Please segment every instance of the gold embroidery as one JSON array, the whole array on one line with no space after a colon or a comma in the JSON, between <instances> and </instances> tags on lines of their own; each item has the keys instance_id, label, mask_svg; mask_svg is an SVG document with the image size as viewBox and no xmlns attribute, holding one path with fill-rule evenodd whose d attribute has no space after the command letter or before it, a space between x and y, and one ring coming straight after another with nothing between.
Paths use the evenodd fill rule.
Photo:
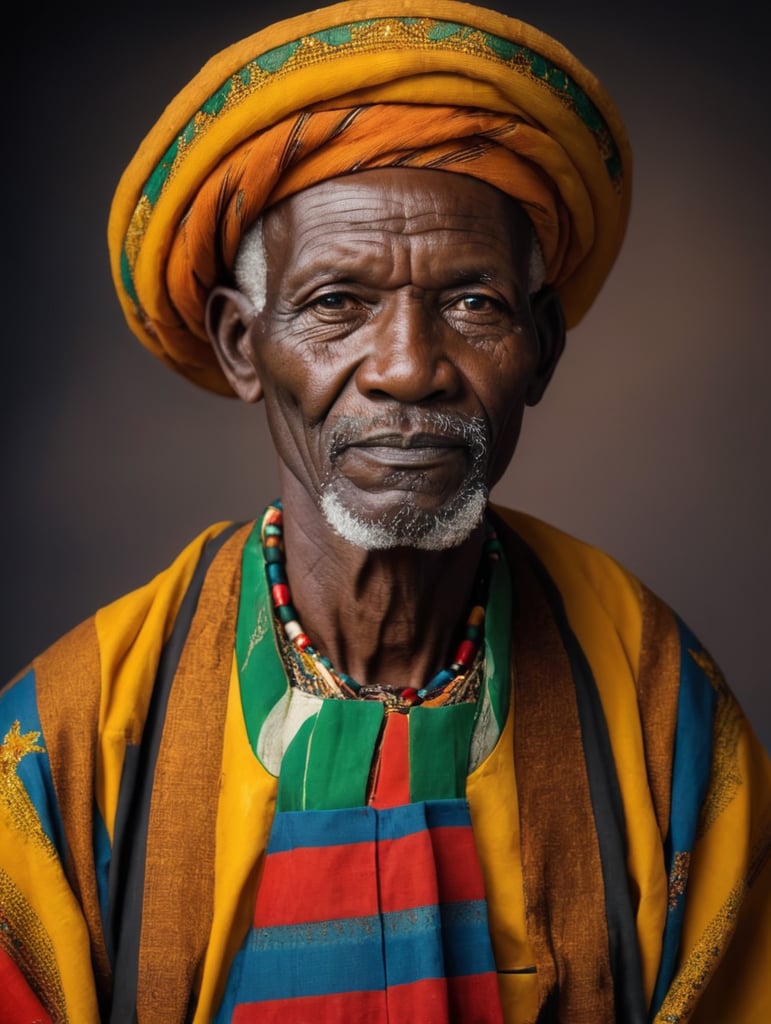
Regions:
<instances>
[{"instance_id":1,"label":"gold embroidery","mask_svg":"<svg viewBox=\"0 0 771 1024\"><path fill-rule=\"evenodd\" d=\"M689 654L708 678L717 696L717 703L713 727L713 757L709 783L699 822L697 838L706 833L727 806L731 803L743 781L738 765L737 752L743 714L731 695L721 671L706 651L689 650Z\"/></svg>"},{"instance_id":2,"label":"gold embroidery","mask_svg":"<svg viewBox=\"0 0 771 1024\"><path fill-rule=\"evenodd\" d=\"M29 754L45 752L45 748L36 744L41 735L37 730L21 734L20 721L16 720L8 731L0 748L0 803L8 809L14 826L31 841L45 850L52 856L56 857L56 851L42 828L38 814L16 770L22 758Z\"/></svg>"},{"instance_id":3,"label":"gold embroidery","mask_svg":"<svg viewBox=\"0 0 771 1024\"><path fill-rule=\"evenodd\" d=\"M675 856L669 879L668 896L668 901L670 909L675 909L679 899L685 892L687 882L690 863L690 852L677 852Z\"/></svg>"},{"instance_id":4,"label":"gold embroidery","mask_svg":"<svg viewBox=\"0 0 771 1024\"><path fill-rule=\"evenodd\" d=\"M69 1019L66 1012L64 994L53 945L34 909L18 887L4 871L0 868L0 947L19 968L37 997L50 1015L53 1024L67 1024Z\"/></svg>"},{"instance_id":5,"label":"gold embroidery","mask_svg":"<svg viewBox=\"0 0 771 1024\"><path fill-rule=\"evenodd\" d=\"M362 693L369 691L368 697L357 698L341 690L340 686L328 671L304 651L297 649L287 638L282 628L276 628L276 635L282 661L290 684L303 692L326 699L378 699L384 704L385 713L408 710L412 706L401 697L398 692L379 688L362 687ZM425 699L423 707L435 707L477 702L485 674L485 650L481 645L468 672L457 675L437 697Z\"/></svg>"},{"instance_id":6,"label":"gold embroidery","mask_svg":"<svg viewBox=\"0 0 771 1024\"><path fill-rule=\"evenodd\" d=\"M270 627L270 621L266 609L262 606L259 610L257 621L254 629L249 639L249 645L242 664L239 671L244 672L247 667L253 651L256 646L262 641L269 631Z\"/></svg>"},{"instance_id":7,"label":"gold embroidery","mask_svg":"<svg viewBox=\"0 0 771 1024\"><path fill-rule=\"evenodd\" d=\"M0 771L4 772L14 768L28 752L44 752L44 748L36 744L40 736L39 731L31 731L21 735L20 721L16 720L6 735L3 743L0 747Z\"/></svg>"},{"instance_id":8,"label":"gold embroidery","mask_svg":"<svg viewBox=\"0 0 771 1024\"><path fill-rule=\"evenodd\" d=\"M128 227L124 241L124 249L126 258L133 272L143 239L148 228L153 211L153 207L148 198L143 194L140 198Z\"/></svg>"},{"instance_id":9,"label":"gold embroidery","mask_svg":"<svg viewBox=\"0 0 771 1024\"><path fill-rule=\"evenodd\" d=\"M737 916L746 891L746 883L742 880L736 884L725 903L705 930L701 938L681 967L663 1001L653 1024L677 1024L688 1019L699 996L705 987L733 932Z\"/></svg>"}]
</instances>

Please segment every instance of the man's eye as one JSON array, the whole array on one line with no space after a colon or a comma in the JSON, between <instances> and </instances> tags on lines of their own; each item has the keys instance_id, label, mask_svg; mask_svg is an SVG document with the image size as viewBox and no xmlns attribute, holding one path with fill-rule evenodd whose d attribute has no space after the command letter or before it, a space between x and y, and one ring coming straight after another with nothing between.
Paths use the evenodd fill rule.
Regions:
<instances>
[{"instance_id":1,"label":"man's eye","mask_svg":"<svg viewBox=\"0 0 771 1024\"><path fill-rule=\"evenodd\" d=\"M353 307L356 304L354 299L349 295L337 292L335 293L326 293L313 299L310 305L318 309L328 311L338 311Z\"/></svg>"},{"instance_id":2,"label":"man's eye","mask_svg":"<svg viewBox=\"0 0 771 1024\"><path fill-rule=\"evenodd\" d=\"M502 311L504 303L487 294L471 293L459 297L452 302L450 309L459 313L478 314L490 314Z\"/></svg>"}]
</instances>

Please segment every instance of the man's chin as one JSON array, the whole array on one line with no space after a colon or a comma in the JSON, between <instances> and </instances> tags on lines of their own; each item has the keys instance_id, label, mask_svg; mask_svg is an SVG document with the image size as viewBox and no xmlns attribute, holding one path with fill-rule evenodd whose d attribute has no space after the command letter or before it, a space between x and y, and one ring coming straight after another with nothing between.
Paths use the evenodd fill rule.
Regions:
<instances>
[{"instance_id":1,"label":"man's chin","mask_svg":"<svg viewBox=\"0 0 771 1024\"><path fill-rule=\"evenodd\" d=\"M350 508L332 488L325 491L321 503L322 512L328 524L337 534L350 543L365 550L383 550L403 547L426 551L446 550L459 546L469 537L482 520L487 505L488 495L486 488L480 484L473 487L467 487L442 509L426 511L409 502L405 502L394 511L376 518L367 518L361 511Z\"/></svg>"}]
</instances>

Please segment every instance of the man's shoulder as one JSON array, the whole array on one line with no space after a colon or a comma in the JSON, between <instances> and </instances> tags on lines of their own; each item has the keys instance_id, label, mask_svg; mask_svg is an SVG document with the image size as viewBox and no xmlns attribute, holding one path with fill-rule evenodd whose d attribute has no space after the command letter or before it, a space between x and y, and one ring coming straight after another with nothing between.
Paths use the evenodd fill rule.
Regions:
<instances>
[{"instance_id":1,"label":"man's shoulder","mask_svg":"<svg viewBox=\"0 0 771 1024\"><path fill-rule=\"evenodd\" d=\"M614 706L635 707L642 699L640 695L644 690L646 704L677 694L683 651L692 648L709 656L677 613L632 572L603 550L527 513L495 507L500 522L503 547L512 566L512 579L522 601L538 600L544 595L555 621L559 623L563 642L576 642L587 661L604 703ZM618 703L623 692L628 699ZM518 571L523 579L517 582Z\"/></svg>"},{"instance_id":2,"label":"man's shoulder","mask_svg":"<svg viewBox=\"0 0 771 1024\"><path fill-rule=\"evenodd\" d=\"M144 583L104 605L38 653L3 689L7 690L30 673L38 675L50 665L69 666L77 673L79 667L119 664L128 657L138 661L155 662L179 615L186 596L192 587L201 588L216 557L222 555L222 549L230 548L230 557L220 584L227 592L240 568L240 555L245 537L252 525L222 521L205 528L188 543L170 563Z\"/></svg>"},{"instance_id":3,"label":"man's shoulder","mask_svg":"<svg viewBox=\"0 0 771 1024\"><path fill-rule=\"evenodd\" d=\"M593 591L600 598L614 594L641 601L646 588L637 576L604 550L556 526L525 512L494 505L493 509L498 516L532 552L561 590L567 587Z\"/></svg>"},{"instance_id":4,"label":"man's shoulder","mask_svg":"<svg viewBox=\"0 0 771 1024\"><path fill-rule=\"evenodd\" d=\"M647 645L678 644L680 619L672 608L615 558L598 547L527 513L494 506L494 510L502 522L504 548L514 554L513 576L517 573L517 558L537 567L537 574L554 610L559 605L567 623L585 652L596 662L607 658L607 651L617 651L620 666L631 666L636 676L643 650ZM515 536L514 544L506 544L506 534Z\"/></svg>"},{"instance_id":5,"label":"man's shoulder","mask_svg":"<svg viewBox=\"0 0 771 1024\"><path fill-rule=\"evenodd\" d=\"M254 525L222 522L203 530L166 567L144 584L98 609L32 659L31 663L0 689L0 738L19 730L26 736L39 735L50 756L73 747L90 751L103 729L116 738L117 748L139 741L157 681L168 666L172 673L184 654L196 665L229 664L229 647L234 639L243 547Z\"/></svg>"}]
</instances>

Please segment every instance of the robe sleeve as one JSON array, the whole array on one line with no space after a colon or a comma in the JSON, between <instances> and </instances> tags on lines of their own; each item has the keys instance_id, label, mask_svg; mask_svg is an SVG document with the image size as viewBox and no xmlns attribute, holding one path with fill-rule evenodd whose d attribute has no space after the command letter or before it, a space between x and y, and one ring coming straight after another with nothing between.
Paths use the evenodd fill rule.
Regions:
<instances>
[{"instance_id":1,"label":"robe sleeve","mask_svg":"<svg viewBox=\"0 0 771 1024\"><path fill-rule=\"evenodd\" d=\"M0 1018L8 1024L69 1021L98 1024L99 1017L88 927L78 898L68 880L65 866L68 856L60 806L52 776L45 735L39 718L35 672L31 668L0 694Z\"/></svg>"},{"instance_id":2,"label":"robe sleeve","mask_svg":"<svg viewBox=\"0 0 771 1024\"><path fill-rule=\"evenodd\" d=\"M688 1022L700 1024L726 1020L736 1024L750 1024L771 1019L771 988L768 975L771 953L771 761L714 661L693 635L683 628L681 684L672 784L672 808L666 848L669 872L667 929L677 917L678 944L669 966L666 933L659 982L661 999L655 1019L656 1024ZM692 828L692 842L681 841L676 833L684 793L691 784L700 760L706 765L706 785ZM711 697L711 727L701 731L706 742L702 751L697 748L698 713L694 714L695 691L701 686Z\"/></svg>"}]
</instances>

